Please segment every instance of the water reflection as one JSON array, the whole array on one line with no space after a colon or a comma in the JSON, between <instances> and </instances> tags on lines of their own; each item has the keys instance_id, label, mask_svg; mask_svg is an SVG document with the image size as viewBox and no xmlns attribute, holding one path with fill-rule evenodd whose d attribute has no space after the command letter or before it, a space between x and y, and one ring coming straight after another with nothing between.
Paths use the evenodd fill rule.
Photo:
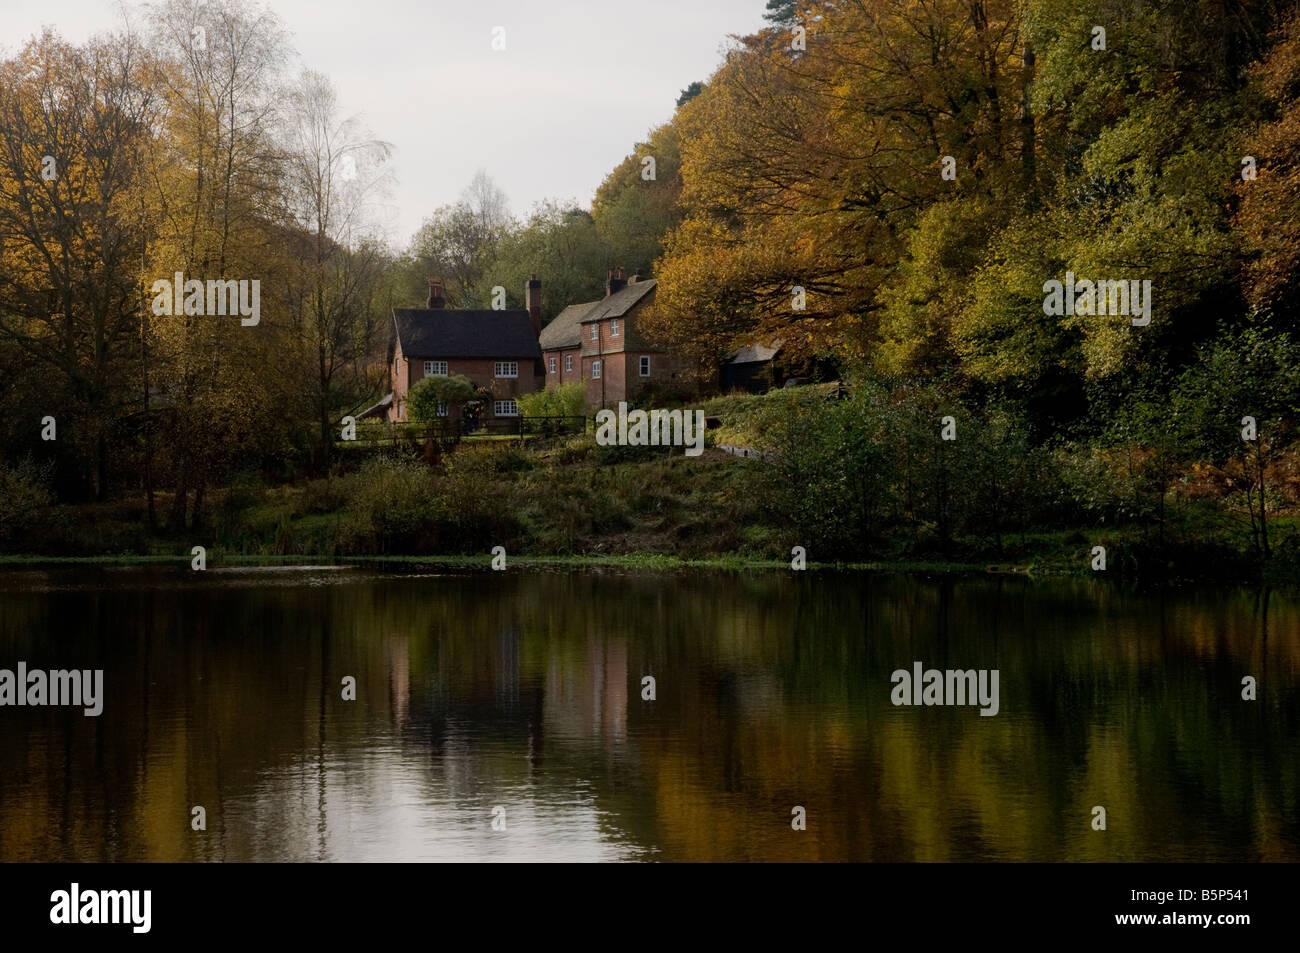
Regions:
<instances>
[{"instance_id":1,"label":"water reflection","mask_svg":"<svg viewBox=\"0 0 1300 953\"><path fill-rule=\"evenodd\" d=\"M1296 798L1300 606L1292 595L1231 590L1138 594L1090 582L772 574L490 573L378 573L362 569L190 572L81 568L0 572L0 667L104 668L106 711L97 719L60 709L0 708L0 858L7 860L604 860L617 859L716 860L1296 860L1300 855ZM889 673L918 659L935 668L999 668L1001 713L982 719L975 708L892 707ZM1243 676L1259 679L1259 701L1241 700ZM1090 830L1092 806L1106 806L1108 831ZM190 831L193 805L206 807L208 830ZM807 831L790 830L792 806L807 808ZM342 700L344 677L356 678L357 701ZM656 700L642 700L642 677L654 676ZM506 830L492 830L493 808L504 807Z\"/></svg>"}]
</instances>

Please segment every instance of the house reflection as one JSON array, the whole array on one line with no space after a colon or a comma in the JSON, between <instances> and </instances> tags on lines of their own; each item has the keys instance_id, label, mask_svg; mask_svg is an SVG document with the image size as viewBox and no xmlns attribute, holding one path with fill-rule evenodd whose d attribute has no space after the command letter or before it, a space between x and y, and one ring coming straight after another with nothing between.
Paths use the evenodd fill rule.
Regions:
<instances>
[{"instance_id":1,"label":"house reflection","mask_svg":"<svg viewBox=\"0 0 1300 953\"><path fill-rule=\"evenodd\" d=\"M392 721L395 727L399 729L406 725L409 718L410 702L410 661L409 640L406 635L393 633L384 643L385 658L388 675L389 695L392 708Z\"/></svg>"},{"instance_id":2,"label":"house reflection","mask_svg":"<svg viewBox=\"0 0 1300 953\"><path fill-rule=\"evenodd\" d=\"M626 639L592 636L586 638L581 657L571 661L555 653L548 664L543 712L547 730L563 737L599 737L620 741L626 739L627 727L629 680L628 667L628 648Z\"/></svg>"}]
</instances>

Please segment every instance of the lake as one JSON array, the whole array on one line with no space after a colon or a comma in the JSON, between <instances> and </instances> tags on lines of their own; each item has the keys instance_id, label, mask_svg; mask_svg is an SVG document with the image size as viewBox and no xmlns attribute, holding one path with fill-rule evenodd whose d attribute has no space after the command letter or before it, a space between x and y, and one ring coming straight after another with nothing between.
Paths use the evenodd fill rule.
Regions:
<instances>
[{"instance_id":1,"label":"lake","mask_svg":"<svg viewBox=\"0 0 1300 953\"><path fill-rule=\"evenodd\" d=\"M768 572L374 570L368 567L174 569L75 567L0 569L0 669L103 669L103 714L93 718L72 707L0 707L0 861L375 861L477 860L1098 861L1300 860L1300 601L1294 593L1195 589L1145 593L1089 580ZM937 668L998 672L998 714L967 705L894 705L892 672ZM1242 700L1245 677L1257 679L1257 700ZM203 807L207 829L192 830L193 808ZM1094 807L1104 807L1106 830L1094 830Z\"/></svg>"}]
</instances>

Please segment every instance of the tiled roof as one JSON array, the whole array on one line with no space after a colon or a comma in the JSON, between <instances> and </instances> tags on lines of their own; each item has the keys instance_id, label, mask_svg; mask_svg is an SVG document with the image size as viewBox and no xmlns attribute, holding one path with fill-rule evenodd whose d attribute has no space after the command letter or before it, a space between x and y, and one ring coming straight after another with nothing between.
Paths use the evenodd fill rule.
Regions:
<instances>
[{"instance_id":1,"label":"tiled roof","mask_svg":"<svg viewBox=\"0 0 1300 953\"><path fill-rule=\"evenodd\" d=\"M595 307L581 319L580 324L610 318L620 318L643 300L657 285L657 279L648 279L630 284L606 298L596 303Z\"/></svg>"},{"instance_id":2,"label":"tiled roof","mask_svg":"<svg viewBox=\"0 0 1300 953\"><path fill-rule=\"evenodd\" d=\"M394 319L403 354L408 358L509 358L538 359L541 354L528 311L394 309Z\"/></svg>"},{"instance_id":3,"label":"tiled roof","mask_svg":"<svg viewBox=\"0 0 1300 953\"><path fill-rule=\"evenodd\" d=\"M581 321L599 302L594 301L568 306L543 329L540 336L540 345L543 350L551 350L581 346Z\"/></svg>"}]
</instances>

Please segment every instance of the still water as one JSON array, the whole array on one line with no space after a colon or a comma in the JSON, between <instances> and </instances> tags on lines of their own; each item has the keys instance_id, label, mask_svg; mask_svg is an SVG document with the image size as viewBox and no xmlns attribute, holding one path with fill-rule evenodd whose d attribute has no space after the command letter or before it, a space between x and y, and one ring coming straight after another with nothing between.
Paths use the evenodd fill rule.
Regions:
<instances>
[{"instance_id":1,"label":"still water","mask_svg":"<svg viewBox=\"0 0 1300 953\"><path fill-rule=\"evenodd\" d=\"M1300 860L1300 600L1293 594L1224 589L1137 593L1090 581L780 573L380 572L366 568L176 570L81 567L0 571L0 669L104 669L103 715L86 718L79 708L0 707L0 861L743 860ZM983 718L976 707L894 707L890 674L919 660L928 668L999 670L999 714ZM1242 700L1243 677L1258 679L1258 701ZM205 808L207 830L191 830L193 807ZM1092 830L1094 806L1106 808L1106 831ZM806 830L792 830L793 808L806 809ZM654 677L655 700L643 700L643 677ZM342 698L347 676L355 679L355 701Z\"/></svg>"}]
</instances>

